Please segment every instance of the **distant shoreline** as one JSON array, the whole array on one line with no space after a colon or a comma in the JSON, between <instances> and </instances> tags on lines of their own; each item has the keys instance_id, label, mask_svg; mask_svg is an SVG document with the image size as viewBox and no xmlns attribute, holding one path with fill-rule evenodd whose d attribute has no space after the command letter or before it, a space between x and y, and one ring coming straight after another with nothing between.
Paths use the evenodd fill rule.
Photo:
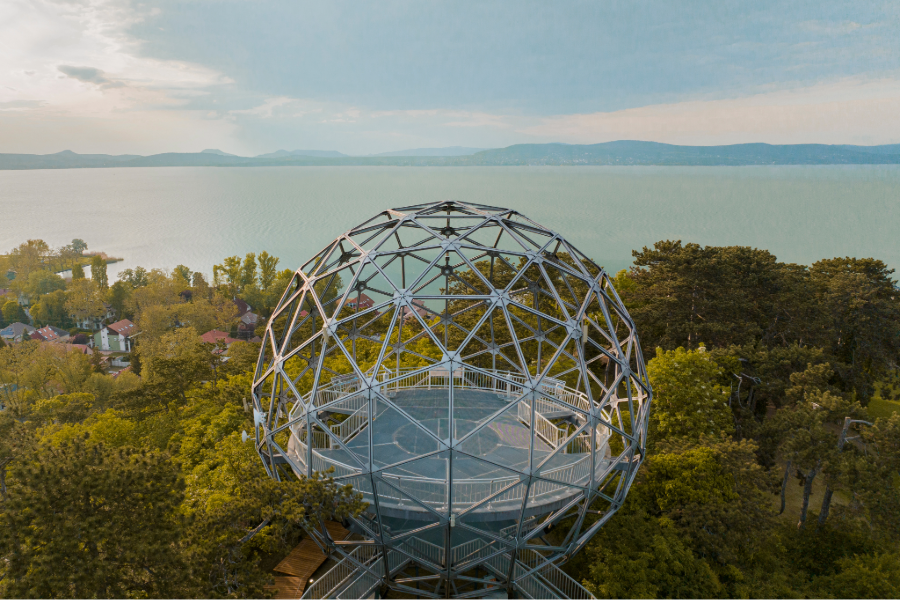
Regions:
<instances>
[{"instance_id":1,"label":"distant shoreline","mask_svg":"<svg viewBox=\"0 0 900 600\"><path fill-rule=\"evenodd\" d=\"M806 144L791 145L743 144L720 146L682 146L636 141L620 141L589 145L547 144L524 144L457 156L401 156L329 157L304 155L244 157L206 152L194 153L166 153L147 156L128 155L80 154L69 151L45 155L23 154L0 154L0 170L142 167L182 167L341 166L453 167L458 166L774 166L801 165L873 165L900 164L900 144L873 146Z\"/></svg>"}]
</instances>

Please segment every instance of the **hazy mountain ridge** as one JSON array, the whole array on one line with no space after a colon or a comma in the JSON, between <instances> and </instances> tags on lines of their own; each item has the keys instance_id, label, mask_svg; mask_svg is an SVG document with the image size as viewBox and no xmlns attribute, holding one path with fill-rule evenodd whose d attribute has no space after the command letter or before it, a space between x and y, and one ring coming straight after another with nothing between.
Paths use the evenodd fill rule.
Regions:
<instances>
[{"instance_id":1,"label":"hazy mountain ridge","mask_svg":"<svg viewBox=\"0 0 900 600\"><path fill-rule=\"evenodd\" d=\"M291 151L281 150L256 156L255 158L280 158L292 156L299 156L320 157L333 158L346 157L348 155L335 151L309 150L295 150Z\"/></svg>"},{"instance_id":2,"label":"hazy mountain ridge","mask_svg":"<svg viewBox=\"0 0 900 600\"><path fill-rule=\"evenodd\" d=\"M409 157L413 156L420 157L438 157L461 156L469 156L487 150L486 148L476 148L456 146L451 147L435 148L419 148L373 154L368 156L379 157Z\"/></svg>"},{"instance_id":3,"label":"hazy mountain ridge","mask_svg":"<svg viewBox=\"0 0 900 600\"><path fill-rule=\"evenodd\" d=\"M829 145L820 144L776 145L758 143L721 146L683 146L641 141L618 141L591 145L547 144L521 144L499 149L484 150L470 155L438 156L431 155L398 156L393 153L370 156L347 156L335 151L281 151L255 157L239 157L215 150L196 153L164 153L148 156L125 155L79 154L69 151L45 155L21 154L0 154L0 169L100 168L104 167L221 166L451 166L610 165L711 166L866 164L900 164L900 144L873 146ZM299 152L318 153L312 155Z\"/></svg>"}]
</instances>

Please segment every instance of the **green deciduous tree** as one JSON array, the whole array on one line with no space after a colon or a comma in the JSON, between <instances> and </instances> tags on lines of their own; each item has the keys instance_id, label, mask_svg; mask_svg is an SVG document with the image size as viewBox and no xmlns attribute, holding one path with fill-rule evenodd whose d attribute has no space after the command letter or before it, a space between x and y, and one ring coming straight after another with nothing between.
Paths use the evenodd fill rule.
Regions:
<instances>
[{"instance_id":1,"label":"green deciduous tree","mask_svg":"<svg viewBox=\"0 0 900 600\"><path fill-rule=\"evenodd\" d=\"M82 279L84 280L73 281L69 289L65 306L67 313L72 316L74 320L79 321L96 318L102 316L105 312L105 308L100 291L96 283L92 280Z\"/></svg>"},{"instance_id":2,"label":"green deciduous tree","mask_svg":"<svg viewBox=\"0 0 900 600\"><path fill-rule=\"evenodd\" d=\"M85 278L85 273L83 267L80 262L76 262L72 268L72 282L76 281L81 280Z\"/></svg>"},{"instance_id":3,"label":"green deciduous tree","mask_svg":"<svg viewBox=\"0 0 900 600\"><path fill-rule=\"evenodd\" d=\"M259 272L259 287L264 290L268 290L274 282L277 274L277 266L279 262L279 258L274 256L269 255L266 251L262 251L258 256Z\"/></svg>"},{"instance_id":4,"label":"green deciduous tree","mask_svg":"<svg viewBox=\"0 0 900 600\"><path fill-rule=\"evenodd\" d=\"M202 342L196 330L191 327L186 327L164 334L157 339L143 339L136 349L141 358L142 368L142 376L155 395L163 401L179 401L186 405L188 390L199 385L202 381L211 379L213 375L210 365L210 347Z\"/></svg>"},{"instance_id":5,"label":"green deciduous tree","mask_svg":"<svg viewBox=\"0 0 900 600\"><path fill-rule=\"evenodd\" d=\"M651 414L651 440L657 440L681 438L697 439L704 434L718 435L722 432L729 433L733 432L733 420L729 402L728 388L723 387L724 371L707 352L691 351L680 348L672 351L657 350L656 357L649 361L647 369L654 390L653 407Z\"/></svg>"},{"instance_id":6,"label":"green deciduous tree","mask_svg":"<svg viewBox=\"0 0 900 600\"><path fill-rule=\"evenodd\" d=\"M4 321L9 324L16 322L27 321L27 317L22 307L14 300L7 300L2 306L2 313Z\"/></svg>"},{"instance_id":7,"label":"green deciduous tree","mask_svg":"<svg viewBox=\"0 0 900 600\"><path fill-rule=\"evenodd\" d=\"M242 289L247 286L254 285L256 284L257 276L257 263L255 253L247 253L241 266L240 281L241 290Z\"/></svg>"},{"instance_id":8,"label":"green deciduous tree","mask_svg":"<svg viewBox=\"0 0 900 600\"><path fill-rule=\"evenodd\" d=\"M67 293L62 290L55 290L41 297L39 301L32 305L30 312L35 321L41 324L49 324L61 327L70 323L70 316L66 310Z\"/></svg>"},{"instance_id":9,"label":"green deciduous tree","mask_svg":"<svg viewBox=\"0 0 900 600\"><path fill-rule=\"evenodd\" d=\"M83 421L94 407L95 401L93 394L87 393L73 393L71 394L63 394L48 398L38 400L33 407L33 413L45 423L71 423Z\"/></svg>"},{"instance_id":10,"label":"green deciduous tree","mask_svg":"<svg viewBox=\"0 0 900 600\"><path fill-rule=\"evenodd\" d=\"M116 314L123 318L127 314L126 311L130 298L131 293L133 288L126 282L120 280L113 283L106 292L106 301L116 310Z\"/></svg>"},{"instance_id":11,"label":"green deciduous tree","mask_svg":"<svg viewBox=\"0 0 900 600\"><path fill-rule=\"evenodd\" d=\"M105 291L108 287L108 283L107 266L106 262L101 255L95 255L91 261L91 277L93 281L101 291Z\"/></svg>"},{"instance_id":12,"label":"green deciduous tree","mask_svg":"<svg viewBox=\"0 0 900 600\"><path fill-rule=\"evenodd\" d=\"M134 269L126 269L119 273L118 279L130 285L133 289L145 286L149 283L148 272L142 267L139 266Z\"/></svg>"},{"instance_id":13,"label":"green deciduous tree","mask_svg":"<svg viewBox=\"0 0 900 600\"><path fill-rule=\"evenodd\" d=\"M695 556L681 534L672 523L660 523L640 511L630 514L618 515L603 528L579 558L581 581L597 598L715 598L725 596L724 586L706 561Z\"/></svg>"},{"instance_id":14,"label":"green deciduous tree","mask_svg":"<svg viewBox=\"0 0 900 600\"><path fill-rule=\"evenodd\" d=\"M63 278L49 271L43 270L38 270L33 272L28 276L27 283L24 288L23 291L30 296L32 301L36 301L41 296L57 290L64 290L66 286Z\"/></svg>"},{"instance_id":15,"label":"green deciduous tree","mask_svg":"<svg viewBox=\"0 0 900 600\"><path fill-rule=\"evenodd\" d=\"M43 269L51 254L51 250L49 246L45 241L38 239L30 239L12 250L9 255L10 267L17 272L16 281L27 282L29 275L34 271Z\"/></svg>"},{"instance_id":16,"label":"green deciduous tree","mask_svg":"<svg viewBox=\"0 0 900 600\"><path fill-rule=\"evenodd\" d=\"M840 570L837 574L822 578L815 582L815 587L820 597L865 598L900 598L900 552L860 555L841 559L836 562Z\"/></svg>"}]
</instances>

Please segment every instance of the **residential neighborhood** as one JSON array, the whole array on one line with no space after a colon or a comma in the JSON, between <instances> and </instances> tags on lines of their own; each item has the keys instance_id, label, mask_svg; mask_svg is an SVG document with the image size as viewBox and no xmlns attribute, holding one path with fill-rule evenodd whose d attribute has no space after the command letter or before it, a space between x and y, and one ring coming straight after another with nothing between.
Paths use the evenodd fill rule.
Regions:
<instances>
[{"instance_id":1,"label":"residential neighborhood","mask_svg":"<svg viewBox=\"0 0 900 600\"><path fill-rule=\"evenodd\" d=\"M276 271L277 259L261 252L258 265L254 254L248 254L243 261L236 257L227 258L228 268L217 266L211 286L202 273L192 271L181 265L172 270L127 268L118 273L115 281L110 281L106 270L108 262L117 261L100 252L87 252L87 243L77 238L64 247L54 249L42 240L28 240L0 257L0 347L31 344L29 352L41 349L64 349L63 355L76 353L89 357L94 371L114 375L125 371L141 378L141 359L169 332L188 331L224 364L231 359L231 350L236 342L260 343L265 323L293 271ZM371 306L372 300L363 294L358 300L363 308ZM142 341L148 350L141 354Z\"/></svg>"},{"instance_id":2,"label":"residential neighborhood","mask_svg":"<svg viewBox=\"0 0 900 600\"><path fill-rule=\"evenodd\" d=\"M131 321L127 319L124 319L103 327L92 338L93 346L101 350L117 352L131 352L133 345L133 339L139 332Z\"/></svg>"}]
</instances>

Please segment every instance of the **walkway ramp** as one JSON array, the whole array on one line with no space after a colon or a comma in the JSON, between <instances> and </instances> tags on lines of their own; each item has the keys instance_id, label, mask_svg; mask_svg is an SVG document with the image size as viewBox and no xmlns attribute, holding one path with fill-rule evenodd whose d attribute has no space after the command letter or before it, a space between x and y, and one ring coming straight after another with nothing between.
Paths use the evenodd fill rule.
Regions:
<instances>
[{"instance_id":1,"label":"walkway ramp","mask_svg":"<svg viewBox=\"0 0 900 600\"><path fill-rule=\"evenodd\" d=\"M327 557L310 537L306 537L272 570L276 573L275 584L266 588L276 591L275 598L284 599L297 599L301 597L307 584L312 576L327 559ZM335 540L344 540L350 535L349 531L336 522L326 521L325 526L330 536Z\"/></svg>"}]
</instances>

